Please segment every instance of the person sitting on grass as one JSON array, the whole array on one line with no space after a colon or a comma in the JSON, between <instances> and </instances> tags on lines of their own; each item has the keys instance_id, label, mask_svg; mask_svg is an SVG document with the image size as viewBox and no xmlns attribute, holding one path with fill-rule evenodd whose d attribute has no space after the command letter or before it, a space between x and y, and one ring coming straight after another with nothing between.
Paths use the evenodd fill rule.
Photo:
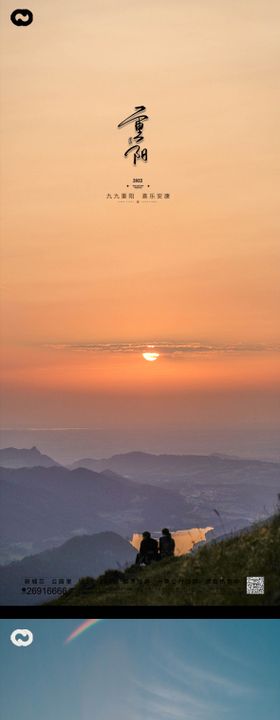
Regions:
<instances>
[{"instance_id":1,"label":"person sitting on grass","mask_svg":"<svg viewBox=\"0 0 280 720\"><path fill-rule=\"evenodd\" d=\"M160 559L162 559L166 557L172 557L174 556L175 548L175 542L171 535L171 534L168 528L163 528L162 531L162 536L160 537L159 544L159 553Z\"/></svg>"},{"instance_id":2,"label":"person sitting on grass","mask_svg":"<svg viewBox=\"0 0 280 720\"><path fill-rule=\"evenodd\" d=\"M151 537L151 533L148 531L143 532L143 533L143 538L140 545L140 550L136 558L136 564L143 564L148 565L152 562L158 560L158 541Z\"/></svg>"}]
</instances>

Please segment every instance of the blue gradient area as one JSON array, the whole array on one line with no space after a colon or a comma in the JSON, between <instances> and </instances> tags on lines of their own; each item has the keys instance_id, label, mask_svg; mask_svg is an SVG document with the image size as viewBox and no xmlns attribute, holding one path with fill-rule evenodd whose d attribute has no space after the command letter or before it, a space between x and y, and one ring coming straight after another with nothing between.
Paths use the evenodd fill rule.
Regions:
<instances>
[{"instance_id":1,"label":"blue gradient area","mask_svg":"<svg viewBox=\"0 0 280 720\"><path fill-rule=\"evenodd\" d=\"M248 718L278 720L280 704L279 676L280 644L280 621L276 620L107 620L90 628L67 646L64 641L83 620L1 620L1 717L11 720L66 720L208 720L248 720ZM29 628L34 634L34 643L26 648L15 648L8 639L15 628Z\"/></svg>"}]
</instances>

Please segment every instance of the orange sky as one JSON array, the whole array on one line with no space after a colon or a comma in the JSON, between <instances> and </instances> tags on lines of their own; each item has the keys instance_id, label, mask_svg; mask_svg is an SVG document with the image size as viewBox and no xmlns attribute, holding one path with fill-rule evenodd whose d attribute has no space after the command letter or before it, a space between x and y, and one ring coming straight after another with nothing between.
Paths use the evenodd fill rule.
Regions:
<instances>
[{"instance_id":1,"label":"orange sky","mask_svg":"<svg viewBox=\"0 0 280 720\"><path fill-rule=\"evenodd\" d=\"M2 295L1 326L5 393L3 425L33 423L35 406L36 423L46 422L43 398L47 390L78 396L86 414L91 393L173 397L172 393L256 391L271 393L279 384L278 338L279 314L279 204L277 174L279 163L279 47L280 9L277 0L226 0L175 2L84 1L80 6L73 2L36 2L33 25L16 29L9 20L10 4L5 0L2 5L2 223ZM156 192L170 192L171 200L148 204L120 204L106 200L106 192L121 192L134 176L132 161L123 157L129 131L116 125L140 103L146 105L149 120L145 125L145 139L149 154L148 164L137 165L137 173ZM84 351L84 344L135 342L148 343L173 341L211 345L215 350L201 354L163 354L155 364L144 362L140 353ZM47 424L56 425L58 413L54 403L53 413L48 407ZM116 416L108 406L108 423Z\"/></svg>"}]
</instances>

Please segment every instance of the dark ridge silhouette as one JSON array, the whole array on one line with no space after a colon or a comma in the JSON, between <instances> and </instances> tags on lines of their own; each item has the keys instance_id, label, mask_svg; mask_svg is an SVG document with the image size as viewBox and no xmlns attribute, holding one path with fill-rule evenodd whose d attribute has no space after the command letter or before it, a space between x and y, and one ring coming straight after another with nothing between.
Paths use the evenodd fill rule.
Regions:
<instances>
[{"instance_id":1,"label":"dark ridge silhouette","mask_svg":"<svg viewBox=\"0 0 280 720\"><path fill-rule=\"evenodd\" d=\"M89 575L94 578L109 569L120 569L127 565L131 565L135 560L136 552L129 542L113 532L97 533L99 534L77 536L70 539L60 547L27 557L22 560L0 568L0 605L25 605L42 603L55 594L44 594L43 585L25 584L25 580L40 579L48 581L45 587L49 587L56 593L64 587L69 587L66 582L70 578L74 585L81 577ZM58 583L59 579L65 580L64 585ZM52 582L54 579L58 582L52 586ZM26 589L22 593L22 588Z\"/></svg>"},{"instance_id":2,"label":"dark ridge silhouette","mask_svg":"<svg viewBox=\"0 0 280 720\"><path fill-rule=\"evenodd\" d=\"M22 449L11 447L0 449L0 466L8 468L14 468L33 467L37 466L46 467L59 466L60 464L47 455L42 453L34 446L29 449L22 448Z\"/></svg>"},{"instance_id":3,"label":"dark ridge silhouette","mask_svg":"<svg viewBox=\"0 0 280 720\"><path fill-rule=\"evenodd\" d=\"M122 477L105 473L100 474L81 468L71 471L65 467L1 469L0 488L0 500L1 548L2 558L6 553L8 560L20 559L26 555L59 545L77 532L94 533L108 530L116 532L126 537L137 531L141 532L144 526L161 527L168 517L170 524L184 527L188 517L188 505L178 492L163 488L159 495L157 488L146 484L139 485Z\"/></svg>"}]
</instances>

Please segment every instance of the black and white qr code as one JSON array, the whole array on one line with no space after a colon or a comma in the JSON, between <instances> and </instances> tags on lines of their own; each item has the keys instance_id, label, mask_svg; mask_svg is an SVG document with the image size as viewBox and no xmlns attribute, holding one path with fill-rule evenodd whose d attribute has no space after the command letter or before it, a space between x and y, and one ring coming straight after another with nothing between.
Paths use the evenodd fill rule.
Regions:
<instances>
[{"instance_id":1,"label":"black and white qr code","mask_svg":"<svg viewBox=\"0 0 280 720\"><path fill-rule=\"evenodd\" d=\"M261 577L247 577L246 590L247 594L264 594L264 578L263 576Z\"/></svg>"}]
</instances>

